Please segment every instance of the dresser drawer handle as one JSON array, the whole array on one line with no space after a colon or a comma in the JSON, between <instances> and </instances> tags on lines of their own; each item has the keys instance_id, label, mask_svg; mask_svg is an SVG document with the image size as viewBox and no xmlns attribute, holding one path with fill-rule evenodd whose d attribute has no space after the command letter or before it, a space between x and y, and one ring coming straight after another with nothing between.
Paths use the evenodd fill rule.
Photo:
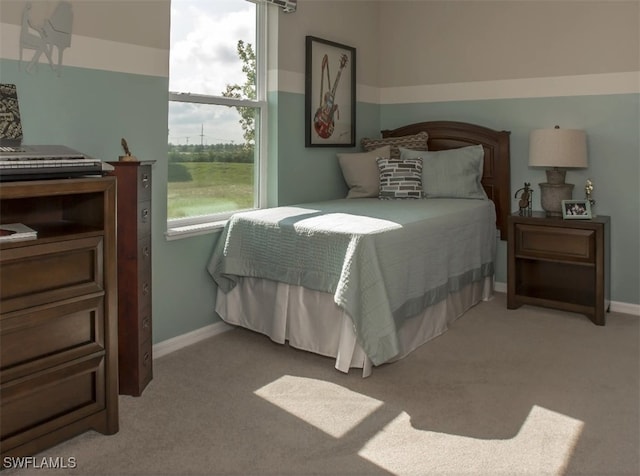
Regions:
<instances>
[{"instance_id":1,"label":"dresser drawer handle","mask_svg":"<svg viewBox=\"0 0 640 476\"><path fill-rule=\"evenodd\" d=\"M145 246L143 249L143 256L145 257L149 257L150 255L150 250L149 246Z\"/></svg>"},{"instance_id":2,"label":"dresser drawer handle","mask_svg":"<svg viewBox=\"0 0 640 476\"><path fill-rule=\"evenodd\" d=\"M150 319L151 318L147 317L143 319L142 324L143 329L148 330L150 326Z\"/></svg>"},{"instance_id":3,"label":"dresser drawer handle","mask_svg":"<svg viewBox=\"0 0 640 476\"><path fill-rule=\"evenodd\" d=\"M142 291L144 295L145 295L149 294L150 288L149 283L145 282L143 285Z\"/></svg>"},{"instance_id":4,"label":"dresser drawer handle","mask_svg":"<svg viewBox=\"0 0 640 476\"><path fill-rule=\"evenodd\" d=\"M150 213L148 208L144 208L141 213L141 217L143 222L146 222L148 218Z\"/></svg>"},{"instance_id":5,"label":"dresser drawer handle","mask_svg":"<svg viewBox=\"0 0 640 476\"><path fill-rule=\"evenodd\" d=\"M149 175L145 173L145 174L142 175L142 184L144 188L149 188L149 182L150 184Z\"/></svg>"},{"instance_id":6,"label":"dresser drawer handle","mask_svg":"<svg viewBox=\"0 0 640 476\"><path fill-rule=\"evenodd\" d=\"M151 357L149 352L146 352L144 355L143 360L143 364L145 367L148 366Z\"/></svg>"}]
</instances>

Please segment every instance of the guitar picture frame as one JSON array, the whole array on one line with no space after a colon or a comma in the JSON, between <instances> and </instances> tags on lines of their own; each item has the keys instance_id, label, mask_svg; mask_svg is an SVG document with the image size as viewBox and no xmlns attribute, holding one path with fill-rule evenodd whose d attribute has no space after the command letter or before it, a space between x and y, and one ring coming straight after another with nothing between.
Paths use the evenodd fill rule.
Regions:
<instances>
[{"instance_id":1,"label":"guitar picture frame","mask_svg":"<svg viewBox=\"0 0 640 476\"><path fill-rule=\"evenodd\" d=\"M305 147L355 147L356 97L356 48L312 36L306 36L305 93Z\"/></svg>"}]
</instances>

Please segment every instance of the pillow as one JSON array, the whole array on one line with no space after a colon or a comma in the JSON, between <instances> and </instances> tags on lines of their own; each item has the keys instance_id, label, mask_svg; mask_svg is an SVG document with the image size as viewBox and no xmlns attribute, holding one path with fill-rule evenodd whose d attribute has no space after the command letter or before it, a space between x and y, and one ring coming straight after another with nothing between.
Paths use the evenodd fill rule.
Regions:
<instances>
[{"instance_id":1,"label":"pillow","mask_svg":"<svg viewBox=\"0 0 640 476\"><path fill-rule=\"evenodd\" d=\"M422 177L424 197L429 198L459 198L488 199L481 183L484 161L484 150L481 144L454 149L435 151L418 151L406 149L401 149L401 159L408 159L423 158Z\"/></svg>"},{"instance_id":2,"label":"pillow","mask_svg":"<svg viewBox=\"0 0 640 476\"><path fill-rule=\"evenodd\" d=\"M422 159L403 159L379 158L377 161L380 174L380 186L379 199L403 199L407 198L416 199L422 198Z\"/></svg>"},{"instance_id":3,"label":"pillow","mask_svg":"<svg viewBox=\"0 0 640 476\"><path fill-rule=\"evenodd\" d=\"M357 153L341 153L337 154L339 162L345 181L349 187L349 191L346 198L356 198L377 197L379 193L379 172L376 160L379 157L389 158L390 154L390 147L388 145L369 152Z\"/></svg>"},{"instance_id":4,"label":"pillow","mask_svg":"<svg viewBox=\"0 0 640 476\"><path fill-rule=\"evenodd\" d=\"M427 144L428 138L427 132L420 132L419 134L396 137L376 139L364 138L361 141L361 145L365 151L370 151L386 145L391 145L391 153L390 158L396 159L400 159L400 147L408 149L419 150L427 150L428 148Z\"/></svg>"}]
</instances>

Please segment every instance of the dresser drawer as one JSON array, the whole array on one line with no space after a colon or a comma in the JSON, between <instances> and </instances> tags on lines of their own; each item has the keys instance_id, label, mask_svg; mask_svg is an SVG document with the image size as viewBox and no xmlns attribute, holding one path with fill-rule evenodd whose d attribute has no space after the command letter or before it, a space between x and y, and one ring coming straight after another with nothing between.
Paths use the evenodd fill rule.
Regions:
<instances>
[{"instance_id":1,"label":"dresser drawer","mask_svg":"<svg viewBox=\"0 0 640 476\"><path fill-rule=\"evenodd\" d=\"M569 228L515 224L515 252L518 257L544 258L587 263L595 263L595 231L591 229Z\"/></svg>"},{"instance_id":2,"label":"dresser drawer","mask_svg":"<svg viewBox=\"0 0 640 476\"><path fill-rule=\"evenodd\" d=\"M142 201L146 201L151 200L152 180L151 170L151 166L143 165L138 167L137 174L137 181L138 185L137 189L138 195L138 200Z\"/></svg>"},{"instance_id":3,"label":"dresser drawer","mask_svg":"<svg viewBox=\"0 0 640 476\"><path fill-rule=\"evenodd\" d=\"M139 352L138 367L138 379L143 388L151 379L152 377L152 344L151 340L141 343Z\"/></svg>"},{"instance_id":4,"label":"dresser drawer","mask_svg":"<svg viewBox=\"0 0 640 476\"><path fill-rule=\"evenodd\" d=\"M138 230L138 237L140 238L149 235L151 232L151 201L142 201L137 204L138 218L137 228Z\"/></svg>"},{"instance_id":5,"label":"dresser drawer","mask_svg":"<svg viewBox=\"0 0 640 476\"><path fill-rule=\"evenodd\" d=\"M139 276L138 285L138 308L141 309L145 307L150 307L152 292L152 285L150 268L146 268Z\"/></svg>"},{"instance_id":6,"label":"dresser drawer","mask_svg":"<svg viewBox=\"0 0 640 476\"><path fill-rule=\"evenodd\" d=\"M0 430L3 447L13 447L48 433L55 429L97 412L105 408L105 392L104 355L95 355L79 359L27 377L3 383L0 387L2 395L2 415Z\"/></svg>"},{"instance_id":7,"label":"dresser drawer","mask_svg":"<svg viewBox=\"0 0 640 476\"><path fill-rule=\"evenodd\" d=\"M79 300L75 300L32 308L2 315L0 322L0 382L5 382L34 372L53 367L67 361L103 350L104 346L104 301L101 296Z\"/></svg>"},{"instance_id":8,"label":"dresser drawer","mask_svg":"<svg viewBox=\"0 0 640 476\"><path fill-rule=\"evenodd\" d=\"M88 238L33 245L3 250L0 256L0 298L2 302L2 313L4 313L79 296L103 291L103 275L102 271L103 243L102 235Z\"/></svg>"},{"instance_id":9,"label":"dresser drawer","mask_svg":"<svg viewBox=\"0 0 640 476\"><path fill-rule=\"evenodd\" d=\"M150 306L146 306L140 311L139 316L139 330L138 328L139 336L139 341L143 342L146 341L151 341L152 335L152 329L151 310Z\"/></svg>"},{"instance_id":10,"label":"dresser drawer","mask_svg":"<svg viewBox=\"0 0 640 476\"><path fill-rule=\"evenodd\" d=\"M151 236L147 235L138 239L138 252L137 256L138 262L138 269L151 268Z\"/></svg>"}]
</instances>

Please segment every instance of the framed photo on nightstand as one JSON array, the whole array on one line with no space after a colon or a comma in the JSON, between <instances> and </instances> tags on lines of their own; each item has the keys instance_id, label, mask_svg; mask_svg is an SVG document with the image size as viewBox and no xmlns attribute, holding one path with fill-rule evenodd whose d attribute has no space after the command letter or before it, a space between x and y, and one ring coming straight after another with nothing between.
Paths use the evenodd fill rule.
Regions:
<instances>
[{"instance_id":1,"label":"framed photo on nightstand","mask_svg":"<svg viewBox=\"0 0 640 476\"><path fill-rule=\"evenodd\" d=\"M591 209L589 200L563 200L562 205L563 219L591 219L592 217Z\"/></svg>"}]
</instances>

